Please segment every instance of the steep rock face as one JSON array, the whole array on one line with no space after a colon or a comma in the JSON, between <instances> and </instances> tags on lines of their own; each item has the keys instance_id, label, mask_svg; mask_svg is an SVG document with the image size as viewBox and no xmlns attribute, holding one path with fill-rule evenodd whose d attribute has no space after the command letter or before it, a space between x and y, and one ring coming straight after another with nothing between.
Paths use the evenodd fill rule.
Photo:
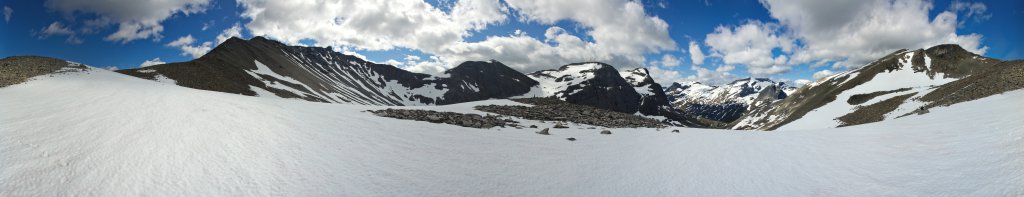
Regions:
<instances>
[{"instance_id":1,"label":"steep rock face","mask_svg":"<svg viewBox=\"0 0 1024 197\"><path fill-rule=\"evenodd\" d=\"M624 113L637 113L640 106L641 96L632 85L622 78L617 70L611 66L603 63L589 62L564 65L558 69L538 71L527 75L540 83L540 92L532 93L528 96L543 97L554 97L571 103L587 105Z\"/></svg>"},{"instance_id":2,"label":"steep rock face","mask_svg":"<svg viewBox=\"0 0 1024 197\"><path fill-rule=\"evenodd\" d=\"M633 86L635 90L641 97L638 111L642 114L649 115L676 115L669 104L668 98L665 93L661 85L655 82L646 68L637 68L625 70L620 72L620 76Z\"/></svg>"},{"instance_id":3,"label":"steep rock face","mask_svg":"<svg viewBox=\"0 0 1024 197\"><path fill-rule=\"evenodd\" d=\"M289 46L260 36L249 40L234 38L229 39L204 56L192 61L117 71L126 74L147 79L168 79L178 85L192 88L247 95L305 99L309 101L374 105L420 105L447 104L524 94L537 83L520 74L508 73L511 69L497 62L484 63L478 62L469 62L453 69L448 78L410 72L388 65L373 63L354 56L338 53L329 48Z\"/></svg>"},{"instance_id":4,"label":"steep rock face","mask_svg":"<svg viewBox=\"0 0 1024 197\"><path fill-rule=\"evenodd\" d=\"M679 109L704 119L722 123L729 123L739 118L754 106L771 103L787 97L787 93L794 89L782 82L777 82L763 78L745 78L720 86L710 86L695 82L687 82L675 83L668 88L668 96L672 101L672 105Z\"/></svg>"},{"instance_id":5,"label":"steep rock face","mask_svg":"<svg viewBox=\"0 0 1024 197\"><path fill-rule=\"evenodd\" d=\"M649 72L646 68L636 68L622 71L620 74L627 82L633 86L637 93L641 95L640 105L638 111L641 114L651 116L661 116L667 118L668 122L678 124L683 126L700 127L709 127L710 125L701 121L692 115L684 111L674 108L670 103L669 97L662 86L654 81Z\"/></svg>"},{"instance_id":6,"label":"steep rock face","mask_svg":"<svg viewBox=\"0 0 1024 197\"><path fill-rule=\"evenodd\" d=\"M465 62L456 67L445 72L450 76L446 80L450 86L463 86L466 88L455 88L450 90L446 93L442 104L448 104L489 99L492 98L504 98L521 95L526 93L539 83L523 74L495 60L485 62L483 61L473 61Z\"/></svg>"},{"instance_id":7,"label":"steep rock face","mask_svg":"<svg viewBox=\"0 0 1024 197\"><path fill-rule=\"evenodd\" d=\"M928 49L908 50L900 50L859 68L827 77L801 88L787 98L775 104L756 108L729 127L736 129L758 129L762 130L823 128L854 125L880 121L926 112L928 108L939 106L937 101L946 96L937 96L937 91L947 95L956 92L965 93L956 97L974 99L1011 89L1019 89L1019 82L1011 82L996 91L966 91L976 87L977 81L998 81L995 76L1016 80L1020 78L1000 73L1013 73L1014 69L1019 69L1019 65L981 56L969 52L956 45L939 45ZM957 99L960 101L941 104L946 105L961 102L966 99ZM973 82L959 82L968 79Z\"/></svg>"}]
</instances>

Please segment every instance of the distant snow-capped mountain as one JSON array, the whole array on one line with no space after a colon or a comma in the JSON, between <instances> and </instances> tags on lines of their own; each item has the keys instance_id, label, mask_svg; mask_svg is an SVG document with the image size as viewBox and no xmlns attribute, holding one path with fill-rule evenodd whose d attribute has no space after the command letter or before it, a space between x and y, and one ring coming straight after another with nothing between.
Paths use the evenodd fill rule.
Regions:
<instances>
[{"instance_id":1,"label":"distant snow-capped mountain","mask_svg":"<svg viewBox=\"0 0 1024 197\"><path fill-rule=\"evenodd\" d=\"M669 104L666 96L660 85L654 82L647 70L643 68L631 69L620 72L610 65L597 62L588 62L564 65L557 69L543 70L527 74L531 78L539 82L540 87L523 96L534 97L553 97L572 103L583 104L625 113L633 113L652 116L661 116L684 125L693 126L699 124L673 108Z\"/></svg>"},{"instance_id":2,"label":"distant snow-capped mountain","mask_svg":"<svg viewBox=\"0 0 1024 197\"><path fill-rule=\"evenodd\" d=\"M688 113L704 119L722 123L729 123L739 118L754 106L771 103L786 98L788 94L794 92L795 88L789 86L783 82L777 82L764 78L747 78L734 81L725 85L717 86L706 85L699 82L677 82L667 88L667 94L673 106Z\"/></svg>"}]
</instances>

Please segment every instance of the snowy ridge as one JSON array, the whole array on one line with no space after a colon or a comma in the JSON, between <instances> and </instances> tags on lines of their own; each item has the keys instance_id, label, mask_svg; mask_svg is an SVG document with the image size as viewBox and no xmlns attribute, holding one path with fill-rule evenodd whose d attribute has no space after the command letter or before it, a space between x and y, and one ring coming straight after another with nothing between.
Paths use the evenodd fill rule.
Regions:
<instances>
[{"instance_id":1,"label":"snowy ridge","mask_svg":"<svg viewBox=\"0 0 1024 197\"><path fill-rule=\"evenodd\" d=\"M319 81L323 82L322 87L313 89L320 92L321 99L327 100L338 103L348 103L370 105L417 105L434 104L434 101L442 99L444 94L448 90L435 88L436 83L427 83L417 87L410 87L393 79L389 80L372 68L370 62L345 56L329 50L310 50L313 55L302 53L295 54L286 52L293 62L301 66L306 72L311 73Z\"/></svg>"},{"instance_id":2,"label":"snowy ridge","mask_svg":"<svg viewBox=\"0 0 1024 197\"><path fill-rule=\"evenodd\" d=\"M890 120L907 113L923 105L923 103L913 102L929 92L936 87L956 80L958 78L946 78L943 73L938 73L933 77L924 74L931 65L931 58L926 54L922 53L917 55L923 55L925 60L924 70L915 70L911 64L911 60L915 55L915 51L901 53L897 61L898 67L894 70L876 74L871 80L838 94L835 100L809 112L802 117L779 128L789 130L798 129L833 128L843 124L837 118L855 111L859 108L867 106L901 95L914 94L899 110L891 112L884 116L884 120ZM860 104L851 104L847 103L851 96L876 92L894 91L902 88L907 88L911 90L881 95ZM855 77L850 76L841 84ZM855 74L860 72L851 72L846 74ZM905 112L898 114L891 114Z\"/></svg>"},{"instance_id":3,"label":"snowy ridge","mask_svg":"<svg viewBox=\"0 0 1024 197\"><path fill-rule=\"evenodd\" d=\"M1003 61L984 57L969 52L957 45L949 44L914 50L899 50L859 68L829 76L807 85L785 99L774 104L756 109L729 127L735 129L759 129L763 130L786 129L813 129L838 127L888 121L899 118L928 113L930 108L947 106L969 100L956 100L970 98L974 99L1018 88L1012 76L1004 76L1002 71L1015 72L1014 61ZM948 100L942 104L931 103L922 100L938 96ZM941 95L936 95L932 92L944 88ZM949 91L957 91L956 95L948 97ZM981 83L976 86L961 86L965 84ZM961 81L969 78L973 80Z\"/></svg>"},{"instance_id":4,"label":"snowy ridge","mask_svg":"<svg viewBox=\"0 0 1024 197\"><path fill-rule=\"evenodd\" d=\"M564 69L538 71L527 75L532 79L540 83L539 87L541 91L538 97L550 97L552 96L563 99L568 96L576 93L588 84L582 83L594 78L594 71L605 66L597 63L583 63L585 64L572 65L564 67ZM569 89L574 86L582 87L571 90Z\"/></svg>"},{"instance_id":5,"label":"snowy ridge","mask_svg":"<svg viewBox=\"0 0 1024 197\"><path fill-rule=\"evenodd\" d=\"M624 70L619 72L623 79L635 87L633 88L642 96L654 96L655 94L654 90L658 89L660 88L654 88L655 83L649 83L644 80L650 79L650 75L648 69L642 68L637 68ZM653 82L653 80L650 81Z\"/></svg>"},{"instance_id":6,"label":"snowy ridge","mask_svg":"<svg viewBox=\"0 0 1024 197\"><path fill-rule=\"evenodd\" d=\"M285 98L296 98L310 101L370 105L436 105L507 97L523 94L536 83L521 73L510 74L511 69L499 62L469 62L452 69L460 71L453 73L446 72L444 77L409 72L390 65L378 64L338 52L328 48L291 46L261 37L247 40L232 37L202 57L193 61L158 65L140 69L122 70L118 72L146 79L168 81L178 81L177 85L193 88L254 96L269 96ZM466 68L461 68L466 64L473 64Z\"/></svg>"},{"instance_id":7,"label":"snowy ridge","mask_svg":"<svg viewBox=\"0 0 1024 197\"><path fill-rule=\"evenodd\" d=\"M735 81L726 85L718 86L710 86L702 84L698 82L681 82L677 89L669 89L669 94L675 97L674 103L692 103L709 104L732 103L740 103L746 105L751 105L757 97L759 93L772 86L788 91L793 91L793 88L782 82L775 82L769 79L759 78L748 78ZM786 97L783 94L782 98Z\"/></svg>"}]
</instances>

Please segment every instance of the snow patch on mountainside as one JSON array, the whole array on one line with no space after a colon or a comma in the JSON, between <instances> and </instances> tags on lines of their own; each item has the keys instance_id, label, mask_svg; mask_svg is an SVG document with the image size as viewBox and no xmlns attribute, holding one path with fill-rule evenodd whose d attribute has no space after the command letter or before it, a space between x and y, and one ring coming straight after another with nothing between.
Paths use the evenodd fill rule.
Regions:
<instances>
[{"instance_id":1,"label":"snow patch on mountainside","mask_svg":"<svg viewBox=\"0 0 1024 197\"><path fill-rule=\"evenodd\" d=\"M403 104L408 106L425 105L421 100L423 98L429 98L435 101L441 98L443 98L448 89L437 89L434 84L427 84L417 88L410 88L403 85L394 80L386 81L385 90L397 95L402 98L406 98L403 100Z\"/></svg>"},{"instance_id":2,"label":"snow patch on mountainside","mask_svg":"<svg viewBox=\"0 0 1024 197\"><path fill-rule=\"evenodd\" d=\"M282 81L301 86L309 90L313 90L304 84L294 79L289 77L283 76L273 71L268 67L257 60L253 60L256 66L256 70L246 70L247 73L257 79L263 82L267 87L287 91L301 96L310 95L303 91L299 90L287 85L268 79L267 79L262 76L269 76L273 78L278 81Z\"/></svg>"},{"instance_id":3,"label":"snow patch on mountainside","mask_svg":"<svg viewBox=\"0 0 1024 197\"><path fill-rule=\"evenodd\" d=\"M848 114L854 111L859 107L866 106L894 97L910 93L919 92L914 96L907 100L910 101L915 100L929 92L934 87L957 80L956 78L946 78L943 73L937 73L934 78L930 77L921 71L915 72L912 68L911 60L916 52L906 52L898 61L900 68L892 71L879 73L872 79L851 89L844 91L836 96L835 100L809 112L801 118L779 128L788 130L797 129L829 128L838 126L842 123L835 118ZM907 91L887 94L875 97L865 103L853 105L846 102L853 95L896 90L901 88L911 88L911 91ZM915 104L911 103L906 106L901 106L900 112L908 112L924 104ZM931 62L927 55L921 54L926 56L924 68L931 68ZM886 115L885 119L894 119L896 116L891 115ZM855 76L851 76L846 79L849 80Z\"/></svg>"},{"instance_id":4,"label":"snow patch on mountainside","mask_svg":"<svg viewBox=\"0 0 1024 197\"><path fill-rule=\"evenodd\" d=\"M644 80L648 78L650 74L648 73L646 69L642 68L636 68L634 69L630 69L624 70L619 72L620 76L624 79L630 84L633 85L636 92L645 97L649 96L653 96L656 94L652 90L651 86L654 84L648 84L640 86L644 81Z\"/></svg>"},{"instance_id":5,"label":"snow patch on mountainside","mask_svg":"<svg viewBox=\"0 0 1024 197\"><path fill-rule=\"evenodd\" d=\"M178 83L174 80L166 77L166 76L160 74L156 74L158 75L155 75L154 80L158 82L171 84L175 84Z\"/></svg>"},{"instance_id":6,"label":"snow patch on mountainside","mask_svg":"<svg viewBox=\"0 0 1024 197\"><path fill-rule=\"evenodd\" d=\"M540 83L539 85L541 89L541 97L547 97L554 96L559 98L563 98L577 92L565 92L568 87L573 86L579 86L583 87L586 85L581 83L595 77L592 71L601 68L602 65L595 63L584 63L586 64L573 65L569 66L565 69L550 70L542 71L527 76ZM578 91L583 88L580 88L575 90Z\"/></svg>"}]
</instances>

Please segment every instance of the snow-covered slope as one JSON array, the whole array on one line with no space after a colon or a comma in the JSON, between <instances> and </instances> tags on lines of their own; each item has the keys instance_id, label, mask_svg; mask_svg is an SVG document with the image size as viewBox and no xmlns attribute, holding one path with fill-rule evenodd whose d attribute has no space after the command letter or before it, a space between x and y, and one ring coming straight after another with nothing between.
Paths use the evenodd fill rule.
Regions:
<instances>
[{"instance_id":1,"label":"snow-covered slope","mask_svg":"<svg viewBox=\"0 0 1024 197\"><path fill-rule=\"evenodd\" d=\"M673 106L702 118L724 123L728 123L737 119L753 107L762 104L758 102L770 103L785 98L788 92L795 89L782 82L777 82L764 78L745 78L720 86L711 86L702 84L698 82L678 82L667 88L667 93Z\"/></svg>"},{"instance_id":2,"label":"snow-covered slope","mask_svg":"<svg viewBox=\"0 0 1024 197\"><path fill-rule=\"evenodd\" d=\"M968 90L975 87L958 87L945 93L956 93L956 102L946 102L944 105L967 101L961 98L978 98L1023 87L1024 80L1012 75L1003 77L999 71L1014 72L1022 66L1011 61L1005 62L970 53L956 45L939 45L928 49L908 50L900 50L860 68L823 78L800 89L784 100L771 105L754 109L731 126L735 129L799 129L828 128L853 125L890 120L915 114L926 113L929 108L941 106L922 98L947 84L975 75L979 78L997 78L1001 80L991 80L976 87L998 87L999 91L968 91L954 92L958 90Z\"/></svg>"},{"instance_id":3,"label":"snow-covered slope","mask_svg":"<svg viewBox=\"0 0 1024 197\"><path fill-rule=\"evenodd\" d=\"M1024 91L1014 91L944 108L934 108L931 113L874 124L833 129L756 132L727 131L683 128L660 129L616 129L612 135L599 135L597 130L579 128L553 129L550 136L533 134L536 129L476 129L372 116L362 110L385 108L378 106L321 103L257 97L197 90L135 78L99 69L39 77L24 83L0 89L0 196L450 196L735 196L739 195L798 196L1024 196L1024 140L1024 101ZM400 107L449 111L473 112L472 104L510 104L494 100L443 106Z\"/></svg>"},{"instance_id":4,"label":"snow-covered slope","mask_svg":"<svg viewBox=\"0 0 1024 197\"><path fill-rule=\"evenodd\" d=\"M888 72L878 73L871 80L838 94L835 100L807 113L804 117L784 125L779 129L799 129L836 127L844 124L837 118L855 111L859 108L873 104L903 95L912 95L906 99L900 99L911 102L900 102L902 106L891 112L884 119L893 119L900 115L907 114L924 104L914 101L936 87L956 80L956 78L946 78L943 73L939 73L935 76L931 77L911 68L911 60L916 53L913 51L902 54L898 60L899 68ZM862 103L849 103L852 96L859 95L865 95L876 92L885 92L887 91L898 91L873 97ZM925 67L931 67L930 58L925 55Z\"/></svg>"}]
</instances>

